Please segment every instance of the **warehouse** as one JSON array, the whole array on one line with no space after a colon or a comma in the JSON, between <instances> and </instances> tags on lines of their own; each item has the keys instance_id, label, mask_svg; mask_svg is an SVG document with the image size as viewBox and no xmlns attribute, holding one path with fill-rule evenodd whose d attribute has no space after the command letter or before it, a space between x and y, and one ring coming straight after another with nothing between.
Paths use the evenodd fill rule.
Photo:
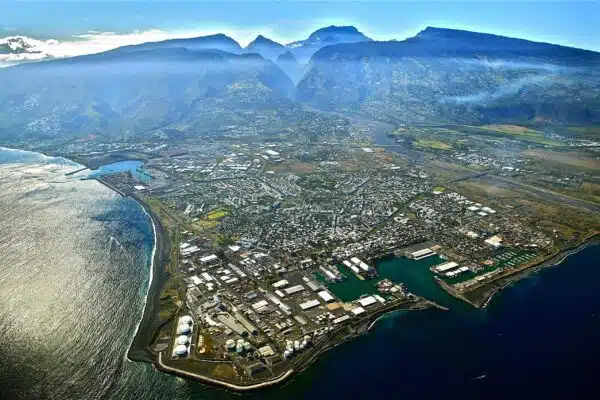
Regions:
<instances>
[{"instance_id":1,"label":"warehouse","mask_svg":"<svg viewBox=\"0 0 600 400\"><path fill-rule=\"evenodd\" d=\"M252 303L252 308L257 311L264 308L268 306L268 302L266 300L262 300L257 302L253 304Z\"/></svg>"},{"instance_id":2,"label":"warehouse","mask_svg":"<svg viewBox=\"0 0 600 400\"><path fill-rule=\"evenodd\" d=\"M272 284L272 287L276 289L279 289L284 287L288 285L289 283L287 280L283 279Z\"/></svg>"},{"instance_id":3,"label":"warehouse","mask_svg":"<svg viewBox=\"0 0 600 400\"><path fill-rule=\"evenodd\" d=\"M346 321L350 318L349 315L344 315L342 316L337 318L333 320L334 325L335 324L338 324Z\"/></svg>"},{"instance_id":4,"label":"warehouse","mask_svg":"<svg viewBox=\"0 0 600 400\"><path fill-rule=\"evenodd\" d=\"M307 310L315 307L321 304L320 303L318 300L314 299L300 304L300 308L303 310Z\"/></svg>"},{"instance_id":5,"label":"warehouse","mask_svg":"<svg viewBox=\"0 0 600 400\"><path fill-rule=\"evenodd\" d=\"M241 336L248 337L248 332L242 324L241 324L229 314L220 314L216 317L222 324L233 331L237 334Z\"/></svg>"},{"instance_id":6,"label":"warehouse","mask_svg":"<svg viewBox=\"0 0 600 400\"><path fill-rule=\"evenodd\" d=\"M432 267L432 271L437 273L441 273L449 271L457 267L459 263L453 262L445 262L447 263L440 264L434 267Z\"/></svg>"},{"instance_id":7,"label":"warehouse","mask_svg":"<svg viewBox=\"0 0 600 400\"><path fill-rule=\"evenodd\" d=\"M357 307L353 309L352 312L355 315L359 315L364 313L367 311L362 307Z\"/></svg>"},{"instance_id":8,"label":"warehouse","mask_svg":"<svg viewBox=\"0 0 600 400\"><path fill-rule=\"evenodd\" d=\"M302 291L305 289L302 285L297 285L284 289L285 294L289 295L301 292Z\"/></svg>"},{"instance_id":9,"label":"warehouse","mask_svg":"<svg viewBox=\"0 0 600 400\"><path fill-rule=\"evenodd\" d=\"M469 268L465 266L464 266L457 269L446 273L445 276L451 278L461 274L465 272L469 271Z\"/></svg>"},{"instance_id":10,"label":"warehouse","mask_svg":"<svg viewBox=\"0 0 600 400\"><path fill-rule=\"evenodd\" d=\"M365 297L358 300L359 303L362 307L366 307L375 303L376 303L377 300L372 296L367 296L369 297Z\"/></svg>"},{"instance_id":11,"label":"warehouse","mask_svg":"<svg viewBox=\"0 0 600 400\"><path fill-rule=\"evenodd\" d=\"M213 255L210 255L200 258L200 261L205 264L214 264L217 260L218 262L218 258L216 255L212 254Z\"/></svg>"},{"instance_id":12,"label":"warehouse","mask_svg":"<svg viewBox=\"0 0 600 400\"><path fill-rule=\"evenodd\" d=\"M317 293L325 302L329 302L334 301L334 297L328 292L324 290Z\"/></svg>"},{"instance_id":13,"label":"warehouse","mask_svg":"<svg viewBox=\"0 0 600 400\"><path fill-rule=\"evenodd\" d=\"M408 254L409 258L411 258L415 260L418 260L431 256L435 254L430 248L426 248L424 249L412 252Z\"/></svg>"}]
</instances>

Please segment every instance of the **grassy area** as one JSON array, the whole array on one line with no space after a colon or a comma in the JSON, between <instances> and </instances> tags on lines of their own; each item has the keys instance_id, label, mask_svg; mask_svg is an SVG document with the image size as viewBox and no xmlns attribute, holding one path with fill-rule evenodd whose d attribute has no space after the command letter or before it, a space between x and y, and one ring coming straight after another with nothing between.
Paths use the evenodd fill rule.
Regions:
<instances>
[{"instance_id":1,"label":"grassy area","mask_svg":"<svg viewBox=\"0 0 600 400\"><path fill-rule=\"evenodd\" d=\"M230 214L229 210L223 209L216 209L209 212L206 217L207 220L218 220Z\"/></svg>"},{"instance_id":2,"label":"grassy area","mask_svg":"<svg viewBox=\"0 0 600 400\"><path fill-rule=\"evenodd\" d=\"M517 125L509 125L494 124L482 126L482 128L509 134L514 135L536 136L542 134L542 132L525 127Z\"/></svg>"},{"instance_id":3,"label":"grassy area","mask_svg":"<svg viewBox=\"0 0 600 400\"><path fill-rule=\"evenodd\" d=\"M494 124L492 125L486 125L479 127L470 127L476 129L483 133L486 131L504 136L511 137L515 139L540 144L552 146L565 146L564 143L546 138L543 132L522 126L516 125L504 125Z\"/></svg>"},{"instance_id":4,"label":"grassy area","mask_svg":"<svg viewBox=\"0 0 600 400\"><path fill-rule=\"evenodd\" d=\"M596 140L600 138L600 126L573 126L566 128L568 135L584 139L589 139Z\"/></svg>"},{"instance_id":5,"label":"grassy area","mask_svg":"<svg viewBox=\"0 0 600 400\"><path fill-rule=\"evenodd\" d=\"M587 151L578 149L572 150L559 151L544 149L536 149L523 152L523 156L530 158L539 163L543 163L554 167L563 169L567 167L572 167L589 171L600 171L600 161L596 155Z\"/></svg>"},{"instance_id":6,"label":"grassy area","mask_svg":"<svg viewBox=\"0 0 600 400\"><path fill-rule=\"evenodd\" d=\"M450 144L437 140L433 139L429 139L421 138L416 141L412 143L418 147L428 148L440 150L448 150L453 148Z\"/></svg>"}]
</instances>

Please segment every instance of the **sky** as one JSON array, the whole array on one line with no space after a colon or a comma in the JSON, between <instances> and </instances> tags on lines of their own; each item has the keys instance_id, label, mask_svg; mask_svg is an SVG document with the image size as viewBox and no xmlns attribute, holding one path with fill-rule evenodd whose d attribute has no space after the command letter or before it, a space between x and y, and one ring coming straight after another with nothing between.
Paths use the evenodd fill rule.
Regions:
<instances>
[{"instance_id":1,"label":"sky","mask_svg":"<svg viewBox=\"0 0 600 400\"><path fill-rule=\"evenodd\" d=\"M195 1L100 1L70 0L41 2L0 0L0 46L8 44L6 37L25 36L33 49L27 54L0 54L0 61L42 58L49 55L60 57L104 51L123 45L224 32L246 46L258 33L283 43L302 39L320 27L332 25L353 25L368 36L377 40L406 39L428 26L463 29L560 44L600 51L600 1L584 1L524 2L512 0L503 2L481 1L454 2L448 1L344 1L334 0L326 2L306 1L223 1L217 2Z\"/></svg>"}]
</instances>

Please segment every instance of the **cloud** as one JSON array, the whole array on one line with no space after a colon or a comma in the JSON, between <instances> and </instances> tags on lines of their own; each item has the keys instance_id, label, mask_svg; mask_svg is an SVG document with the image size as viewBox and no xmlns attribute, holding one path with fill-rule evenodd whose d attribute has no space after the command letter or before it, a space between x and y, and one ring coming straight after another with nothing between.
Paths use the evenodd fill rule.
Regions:
<instances>
[{"instance_id":1,"label":"cloud","mask_svg":"<svg viewBox=\"0 0 600 400\"><path fill-rule=\"evenodd\" d=\"M52 58L62 58L103 52L122 46L161 41L171 39L186 38L202 36L218 33L223 33L234 38L242 45L246 45L257 35L257 31L265 35L272 33L271 27L257 30L224 29L210 30L201 30L170 32L156 29L126 33L88 31L86 34L76 35L69 40L60 41L52 39L48 40L41 40L25 36L11 36L0 38L0 68L28 61L34 61Z\"/></svg>"},{"instance_id":2,"label":"cloud","mask_svg":"<svg viewBox=\"0 0 600 400\"><path fill-rule=\"evenodd\" d=\"M447 97L441 100L444 102L449 102L461 104L487 103L505 97L517 94L521 90L530 85L543 84L551 80L551 77L546 75L539 75L535 76L530 76L517 79L499 86L492 90L479 92L466 95Z\"/></svg>"}]
</instances>

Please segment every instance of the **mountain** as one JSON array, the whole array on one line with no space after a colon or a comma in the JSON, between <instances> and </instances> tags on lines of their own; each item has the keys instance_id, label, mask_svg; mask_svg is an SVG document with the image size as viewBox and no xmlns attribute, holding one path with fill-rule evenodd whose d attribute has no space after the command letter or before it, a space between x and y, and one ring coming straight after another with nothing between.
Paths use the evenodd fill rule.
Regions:
<instances>
[{"instance_id":1,"label":"mountain","mask_svg":"<svg viewBox=\"0 0 600 400\"><path fill-rule=\"evenodd\" d=\"M281 44L276 42L261 35L258 35L244 50L248 53L256 53L260 54L264 58L272 60L276 60L278 56L285 52L285 47Z\"/></svg>"},{"instance_id":2,"label":"mountain","mask_svg":"<svg viewBox=\"0 0 600 400\"><path fill-rule=\"evenodd\" d=\"M545 121L560 123L581 123L600 122L600 53L567 47L499 36L451 29L427 28L416 36L403 41L383 42L373 41L326 46L313 55L306 74L296 88L297 99L314 107L365 116L389 122L452 122L469 123Z\"/></svg>"},{"instance_id":3,"label":"mountain","mask_svg":"<svg viewBox=\"0 0 600 400\"><path fill-rule=\"evenodd\" d=\"M324 47L342 43L346 43L367 42L372 40L352 26L331 26L319 29L311 34L307 39L290 43L286 47L292 53L299 63L306 64L315 52Z\"/></svg>"},{"instance_id":4,"label":"mountain","mask_svg":"<svg viewBox=\"0 0 600 400\"><path fill-rule=\"evenodd\" d=\"M276 64L291 78L294 83L298 82L302 76L302 68L293 55L290 51L287 51L277 57Z\"/></svg>"},{"instance_id":5,"label":"mountain","mask_svg":"<svg viewBox=\"0 0 600 400\"><path fill-rule=\"evenodd\" d=\"M114 50L123 52L132 51L148 50L170 48L184 48L190 50L219 50L231 53L238 54L242 53L242 49L238 42L226 35L222 34L215 34L213 35L180 39L172 39L156 42L149 42L141 44L128 46L124 46Z\"/></svg>"},{"instance_id":6,"label":"mountain","mask_svg":"<svg viewBox=\"0 0 600 400\"><path fill-rule=\"evenodd\" d=\"M284 112L296 106L287 98L293 87L292 81L273 63L255 54L238 55L218 50L192 50L168 46L153 48L143 45L91 55L22 65L0 69L0 81L12 83L0 86L0 137L19 136L33 138L79 136L91 134L120 137L125 136L183 136L218 130L227 125L243 124L251 127L259 115L267 110L270 115Z\"/></svg>"}]
</instances>

